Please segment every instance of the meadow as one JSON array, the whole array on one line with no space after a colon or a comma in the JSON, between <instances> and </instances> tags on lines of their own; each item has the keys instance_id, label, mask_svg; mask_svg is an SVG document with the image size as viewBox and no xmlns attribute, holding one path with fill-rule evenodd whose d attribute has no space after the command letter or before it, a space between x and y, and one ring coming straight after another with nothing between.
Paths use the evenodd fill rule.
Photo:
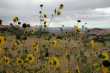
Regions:
<instances>
[{"instance_id":1,"label":"meadow","mask_svg":"<svg viewBox=\"0 0 110 73\"><path fill-rule=\"evenodd\" d=\"M38 29L34 30L30 30L30 27L23 28L21 27L16 26L15 29L13 26L5 30L7 31L4 31L0 32L0 72L3 73L105 73L109 72L110 63L109 62L109 41L104 44L102 42L98 42L92 38L93 39L89 39L88 40L87 35L84 31L75 31L75 29L74 28L72 32L63 32L60 34L51 33L46 30L47 28L44 30Z\"/></svg>"}]
</instances>

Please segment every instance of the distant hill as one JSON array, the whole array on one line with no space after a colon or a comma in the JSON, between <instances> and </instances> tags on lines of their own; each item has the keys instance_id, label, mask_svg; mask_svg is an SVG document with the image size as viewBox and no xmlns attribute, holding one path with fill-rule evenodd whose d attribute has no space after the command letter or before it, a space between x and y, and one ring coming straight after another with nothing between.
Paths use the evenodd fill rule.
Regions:
<instances>
[{"instance_id":1,"label":"distant hill","mask_svg":"<svg viewBox=\"0 0 110 73\"><path fill-rule=\"evenodd\" d=\"M88 29L87 32L88 35L92 35L101 36L105 35L110 34L110 29L105 29L95 28L91 28L93 29ZM63 27L65 28L57 27L49 27L48 30L50 33L54 33L59 34L63 32L73 32L73 27ZM0 25L0 31L7 31L13 28L16 28L14 26L6 25ZM39 26L35 26L37 27L30 27L30 30L33 28L37 29L35 30L39 29ZM23 30L23 28L18 28L21 30Z\"/></svg>"},{"instance_id":2,"label":"distant hill","mask_svg":"<svg viewBox=\"0 0 110 73\"><path fill-rule=\"evenodd\" d=\"M104 29L96 28L92 28L94 29L89 29L88 32L89 35L94 35L101 36L105 35L110 34L110 29Z\"/></svg>"}]
</instances>

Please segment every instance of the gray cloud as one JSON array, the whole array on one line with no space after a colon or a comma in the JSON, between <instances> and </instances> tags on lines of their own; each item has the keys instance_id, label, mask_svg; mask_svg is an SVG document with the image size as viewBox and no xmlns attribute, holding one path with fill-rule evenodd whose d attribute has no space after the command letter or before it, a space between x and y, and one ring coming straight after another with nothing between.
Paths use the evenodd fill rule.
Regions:
<instances>
[{"instance_id":1,"label":"gray cloud","mask_svg":"<svg viewBox=\"0 0 110 73\"><path fill-rule=\"evenodd\" d=\"M104 23L110 24L108 22L110 18L110 16L109 18L110 14L102 13L104 12L99 12L95 11L95 9L100 8L105 8L110 7L110 0L53 0L52 2L48 3L44 3L44 6L45 4L47 11L48 9L48 14L50 15L52 14L52 10L58 5L61 3L64 3L65 6L63 15L54 19L54 23L57 22L57 23L60 22L64 22L66 20L69 24L69 21L73 21L72 20L74 21L78 19L83 19L81 20L87 21L91 23L93 22L94 23L98 21L99 20L108 20L108 21ZM21 19L28 21L38 22L39 20L37 16L38 12L40 8L39 6L40 4L40 1L39 0L36 1L39 1L38 3L31 2L35 0L0 0L0 18L4 18L4 21L6 17L16 16L16 15L21 17ZM7 18L6 21L8 20Z\"/></svg>"}]
</instances>

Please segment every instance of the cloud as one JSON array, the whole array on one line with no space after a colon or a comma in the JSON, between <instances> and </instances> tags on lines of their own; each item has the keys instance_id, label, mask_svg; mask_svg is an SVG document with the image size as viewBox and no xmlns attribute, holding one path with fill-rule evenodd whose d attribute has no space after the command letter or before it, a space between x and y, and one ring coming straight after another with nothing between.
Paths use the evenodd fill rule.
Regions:
<instances>
[{"instance_id":1,"label":"cloud","mask_svg":"<svg viewBox=\"0 0 110 73\"><path fill-rule=\"evenodd\" d=\"M64 25L68 25L68 24L72 25L77 19L81 19L83 22L87 22L94 25L98 23L102 24L108 24L109 26L110 16L109 18L110 14L110 0L21 0L23 1L17 0L1 0L0 3L0 18L4 19L4 21L9 22L7 21L11 20L12 15L13 16L19 16L23 21L27 21L33 23L39 24L38 12L40 9L39 5L42 3L45 5L45 9L47 9L47 13L50 15L51 15L55 7L59 5L60 3L64 3L65 6L64 11L62 16L58 17L57 17L54 19L52 24L50 25L53 26L60 26L64 24ZM54 24L57 23L57 25ZM104 23L103 22L101 21L104 21Z\"/></svg>"}]
</instances>

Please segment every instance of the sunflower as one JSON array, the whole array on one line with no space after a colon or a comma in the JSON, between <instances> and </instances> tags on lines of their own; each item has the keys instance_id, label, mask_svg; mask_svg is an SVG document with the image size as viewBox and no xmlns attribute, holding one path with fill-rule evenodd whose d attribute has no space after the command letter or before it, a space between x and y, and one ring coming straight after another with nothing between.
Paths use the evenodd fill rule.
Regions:
<instances>
[{"instance_id":1,"label":"sunflower","mask_svg":"<svg viewBox=\"0 0 110 73\"><path fill-rule=\"evenodd\" d=\"M39 45L37 41L35 41L32 45L32 49L34 49L34 51L38 51L38 47Z\"/></svg>"},{"instance_id":2,"label":"sunflower","mask_svg":"<svg viewBox=\"0 0 110 73\"><path fill-rule=\"evenodd\" d=\"M23 28L26 28L28 26L26 25L28 24L24 23L22 25Z\"/></svg>"},{"instance_id":3,"label":"sunflower","mask_svg":"<svg viewBox=\"0 0 110 73\"><path fill-rule=\"evenodd\" d=\"M44 28L47 28L46 22L44 22Z\"/></svg>"},{"instance_id":4,"label":"sunflower","mask_svg":"<svg viewBox=\"0 0 110 73\"><path fill-rule=\"evenodd\" d=\"M80 21L82 20L77 20L78 23L82 22Z\"/></svg>"},{"instance_id":5,"label":"sunflower","mask_svg":"<svg viewBox=\"0 0 110 73\"><path fill-rule=\"evenodd\" d=\"M40 4L41 9L44 5L42 4Z\"/></svg>"},{"instance_id":6,"label":"sunflower","mask_svg":"<svg viewBox=\"0 0 110 73\"><path fill-rule=\"evenodd\" d=\"M70 73L72 72L68 70L64 73Z\"/></svg>"},{"instance_id":7,"label":"sunflower","mask_svg":"<svg viewBox=\"0 0 110 73\"><path fill-rule=\"evenodd\" d=\"M11 59L8 57L4 56L3 61L4 64L10 64L11 60L10 62Z\"/></svg>"},{"instance_id":8,"label":"sunflower","mask_svg":"<svg viewBox=\"0 0 110 73\"><path fill-rule=\"evenodd\" d=\"M58 57L49 57L48 61L49 65L55 67L55 68L59 68L60 64L60 61Z\"/></svg>"},{"instance_id":9,"label":"sunflower","mask_svg":"<svg viewBox=\"0 0 110 73\"><path fill-rule=\"evenodd\" d=\"M12 49L15 50L17 49L17 43L15 41L12 45Z\"/></svg>"},{"instance_id":10,"label":"sunflower","mask_svg":"<svg viewBox=\"0 0 110 73\"><path fill-rule=\"evenodd\" d=\"M53 47L55 47L57 43L56 39L55 41L54 39L51 43Z\"/></svg>"},{"instance_id":11,"label":"sunflower","mask_svg":"<svg viewBox=\"0 0 110 73\"><path fill-rule=\"evenodd\" d=\"M17 58L16 61L17 66L18 65L22 65L24 62L21 58Z\"/></svg>"},{"instance_id":12,"label":"sunflower","mask_svg":"<svg viewBox=\"0 0 110 73\"><path fill-rule=\"evenodd\" d=\"M59 10L57 13L58 16L62 14L61 13Z\"/></svg>"},{"instance_id":13,"label":"sunflower","mask_svg":"<svg viewBox=\"0 0 110 73\"><path fill-rule=\"evenodd\" d=\"M59 9L63 9L64 8L64 4L60 4Z\"/></svg>"},{"instance_id":14,"label":"sunflower","mask_svg":"<svg viewBox=\"0 0 110 73\"><path fill-rule=\"evenodd\" d=\"M13 18L13 22L18 22L19 20L20 19L16 16L14 17Z\"/></svg>"},{"instance_id":15,"label":"sunflower","mask_svg":"<svg viewBox=\"0 0 110 73\"><path fill-rule=\"evenodd\" d=\"M28 54L26 58L26 62L30 64L36 63L35 62L35 56L32 55L34 54Z\"/></svg>"},{"instance_id":16,"label":"sunflower","mask_svg":"<svg viewBox=\"0 0 110 73\"><path fill-rule=\"evenodd\" d=\"M80 29L78 25L76 27L76 32L80 32Z\"/></svg>"},{"instance_id":17,"label":"sunflower","mask_svg":"<svg viewBox=\"0 0 110 73\"><path fill-rule=\"evenodd\" d=\"M0 46L3 46L4 45L6 41L5 37L1 36L0 37Z\"/></svg>"},{"instance_id":18,"label":"sunflower","mask_svg":"<svg viewBox=\"0 0 110 73\"><path fill-rule=\"evenodd\" d=\"M107 52L103 52L101 55L104 57L101 59L105 60L109 60L109 56Z\"/></svg>"},{"instance_id":19,"label":"sunflower","mask_svg":"<svg viewBox=\"0 0 110 73\"><path fill-rule=\"evenodd\" d=\"M48 15L44 14L44 18L47 18L47 16Z\"/></svg>"},{"instance_id":20,"label":"sunflower","mask_svg":"<svg viewBox=\"0 0 110 73\"><path fill-rule=\"evenodd\" d=\"M92 40L90 41L91 47L91 48L95 49L96 48L96 44L94 40Z\"/></svg>"}]
</instances>

